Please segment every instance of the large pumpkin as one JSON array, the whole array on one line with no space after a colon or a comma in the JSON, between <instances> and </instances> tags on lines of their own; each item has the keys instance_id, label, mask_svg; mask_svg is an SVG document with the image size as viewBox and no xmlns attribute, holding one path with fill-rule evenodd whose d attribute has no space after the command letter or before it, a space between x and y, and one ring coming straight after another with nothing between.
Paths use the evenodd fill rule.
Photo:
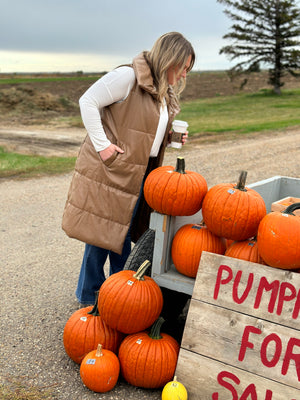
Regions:
<instances>
[{"instance_id":1,"label":"large pumpkin","mask_svg":"<svg viewBox=\"0 0 300 400\"><path fill-rule=\"evenodd\" d=\"M109 350L103 349L101 344L98 344L97 349L90 352L86 355L82 362L80 366L80 375L83 382L89 389L95 392L100 392L102 393L107 392L113 389L117 383L120 371L120 364L118 358L114 353Z\"/></svg>"},{"instance_id":2,"label":"large pumpkin","mask_svg":"<svg viewBox=\"0 0 300 400\"><path fill-rule=\"evenodd\" d=\"M204 221L209 230L218 236L233 240L240 241L256 236L259 223L266 214L266 208L265 203L261 195L254 190L250 188L245 187L247 172L243 170L237 184L230 183L220 184L216 185L209 189L204 199L202 207L202 213Z\"/></svg>"},{"instance_id":3,"label":"large pumpkin","mask_svg":"<svg viewBox=\"0 0 300 400\"><path fill-rule=\"evenodd\" d=\"M153 324L160 314L163 306L163 296L160 288L156 282L150 277L145 275L146 269L151 265L147 259L139 268L137 272L130 270L123 270L112 275L103 283L99 291L99 297L98 304L99 312L105 322L111 327L121 332L128 334L138 332L146 329Z\"/></svg>"},{"instance_id":4,"label":"large pumpkin","mask_svg":"<svg viewBox=\"0 0 300 400\"><path fill-rule=\"evenodd\" d=\"M300 203L296 203L286 208L283 212L275 211L268 214L262 219L258 229L257 239L259 252L264 261L271 267L295 270L300 268L300 216L294 215L292 211L300 209Z\"/></svg>"},{"instance_id":5,"label":"large pumpkin","mask_svg":"<svg viewBox=\"0 0 300 400\"><path fill-rule=\"evenodd\" d=\"M153 325L150 332L141 332L129 335L123 341L120 346L118 355L121 367L121 372L125 380L132 385L145 388L158 388L162 387L171 380L174 375L179 351L179 344L172 336L160 332L161 326L164 320L161 316Z\"/></svg>"},{"instance_id":6,"label":"large pumpkin","mask_svg":"<svg viewBox=\"0 0 300 400\"><path fill-rule=\"evenodd\" d=\"M225 250L225 245L223 240L210 232L204 224L186 224L179 229L174 236L171 248L171 253L173 262L177 270L182 274L191 277L196 277L202 252L202 251L206 251L218 254L224 254Z\"/></svg>"},{"instance_id":7,"label":"large pumpkin","mask_svg":"<svg viewBox=\"0 0 300 400\"><path fill-rule=\"evenodd\" d=\"M146 178L144 186L144 196L146 201L151 208L160 213L173 216L193 215L201 209L203 199L207 191L207 183L203 176L196 172L185 170L185 160L178 156L176 168L169 166L163 166L155 169Z\"/></svg>"},{"instance_id":8,"label":"large pumpkin","mask_svg":"<svg viewBox=\"0 0 300 400\"><path fill-rule=\"evenodd\" d=\"M65 350L69 357L76 363L80 364L87 353L97 348L98 343L102 343L103 347L116 353L122 340L124 335L116 330L108 326L103 320L98 311L98 297L97 295L95 305L82 308L73 313L65 325L63 336L63 341Z\"/></svg>"},{"instance_id":9,"label":"large pumpkin","mask_svg":"<svg viewBox=\"0 0 300 400\"><path fill-rule=\"evenodd\" d=\"M234 242L226 249L225 256L226 256L243 260L261 264L265 264L265 263L259 253L258 248L256 237L252 239L248 239L240 242Z\"/></svg>"}]
</instances>

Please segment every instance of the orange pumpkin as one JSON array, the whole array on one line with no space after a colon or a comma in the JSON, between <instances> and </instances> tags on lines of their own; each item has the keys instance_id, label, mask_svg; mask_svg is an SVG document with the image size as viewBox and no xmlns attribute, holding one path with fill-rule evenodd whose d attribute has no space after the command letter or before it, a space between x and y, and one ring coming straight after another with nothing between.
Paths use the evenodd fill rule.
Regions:
<instances>
[{"instance_id":1,"label":"orange pumpkin","mask_svg":"<svg viewBox=\"0 0 300 400\"><path fill-rule=\"evenodd\" d=\"M185 160L178 156L176 168L169 166L163 166L155 169L146 178L144 186L144 196L146 201L151 208L160 213L173 216L193 215L201 209L202 202L204 197L207 192L207 184L203 176L196 172L185 170Z\"/></svg>"},{"instance_id":2,"label":"orange pumpkin","mask_svg":"<svg viewBox=\"0 0 300 400\"><path fill-rule=\"evenodd\" d=\"M225 250L225 245L223 240L210 232L204 224L186 224L179 229L174 236L171 249L172 260L177 270L182 274L191 277L196 277L202 252L202 251L206 251L218 254L224 254Z\"/></svg>"},{"instance_id":3,"label":"orange pumpkin","mask_svg":"<svg viewBox=\"0 0 300 400\"><path fill-rule=\"evenodd\" d=\"M223 238L223 240L225 244L226 249L230 247L230 246L234 241L235 240Z\"/></svg>"},{"instance_id":4,"label":"orange pumpkin","mask_svg":"<svg viewBox=\"0 0 300 400\"><path fill-rule=\"evenodd\" d=\"M237 184L229 183L215 185L208 191L204 199L202 207L202 213L205 224L211 232L218 236L237 241L241 241L256 236L258 226L261 220L266 214L266 208L265 203L261 195L254 190L250 188L245 187L247 172L243 170Z\"/></svg>"},{"instance_id":5,"label":"orange pumpkin","mask_svg":"<svg viewBox=\"0 0 300 400\"><path fill-rule=\"evenodd\" d=\"M99 295L98 304L99 312L103 319L110 327L127 334L138 332L146 329L153 324L160 314L163 306L163 296L160 288L156 282L150 277L145 275L146 269L151 265L147 259L139 268L137 272L130 270L123 270L112 275L103 283L99 291Z\"/></svg>"},{"instance_id":6,"label":"orange pumpkin","mask_svg":"<svg viewBox=\"0 0 300 400\"><path fill-rule=\"evenodd\" d=\"M258 247L259 252L264 261L271 267L294 270L300 269L300 216L292 214L294 210L300 209L300 203L294 203L285 209L283 212L275 211L268 214L264 217L259 225L257 237Z\"/></svg>"},{"instance_id":7,"label":"orange pumpkin","mask_svg":"<svg viewBox=\"0 0 300 400\"><path fill-rule=\"evenodd\" d=\"M265 264L259 253L258 248L256 237L252 239L249 239L244 241L238 242L234 242L226 249L225 256L235 258L252 262L261 264Z\"/></svg>"},{"instance_id":8,"label":"orange pumpkin","mask_svg":"<svg viewBox=\"0 0 300 400\"><path fill-rule=\"evenodd\" d=\"M161 316L153 325L150 332L141 332L129 335L125 338L121 344L118 355L121 367L121 372L125 380L132 385L145 388L158 388L162 387L171 380L174 375L178 357L179 348L179 344L172 336L160 332L164 320Z\"/></svg>"},{"instance_id":9,"label":"orange pumpkin","mask_svg":"<svg viewBox=\"0 0 300 400\"><path fill-rule=\"evenodd\" d=\"M76 363L80 364L87 353L97 348L98 343L102 343L103 347L116 353L122 340L124 335L106 324L101 317L98 311L98 296L96 296L96 301L94 306L89 306L78 310L73 313L65 325L63 336L63 341L65 350L69 357Z\"/></svg>"},{"instance_id":10,"label":"orange pumpkin","mask_svg":"<svg viewBox=\"0 0 300 400\"><path fill-rule=\"evenodd\" d=\"M100 392L102 393L107 392L113 389L117 383L120 371L120 364L118 358L114 353L109 350L103 349L101 344L98 344L97 350L94 350L88 353L83 360L80 367L80 375L83 382L89 389L95 392Z\"/></svg>"}]
</instances>

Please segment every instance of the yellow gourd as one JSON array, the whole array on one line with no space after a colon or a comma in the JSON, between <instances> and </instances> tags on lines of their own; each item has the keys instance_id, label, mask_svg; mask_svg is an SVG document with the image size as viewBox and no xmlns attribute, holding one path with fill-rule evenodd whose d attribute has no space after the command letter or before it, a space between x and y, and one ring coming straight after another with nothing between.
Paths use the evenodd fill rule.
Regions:
<instances>
[{"instance_id":1,"label":"yellow gourd","mask_svg":"<svg viewBox=\"0 0 300 400\"><path fill-rule=\"evenodd\" d=\"M181 383L177 381L177 377L175 376L173 381L167 383L164 387L162 393L162 400L187 400L188 398L188 394L186 389L184 385Z\"/></svg>"}]
</instances>

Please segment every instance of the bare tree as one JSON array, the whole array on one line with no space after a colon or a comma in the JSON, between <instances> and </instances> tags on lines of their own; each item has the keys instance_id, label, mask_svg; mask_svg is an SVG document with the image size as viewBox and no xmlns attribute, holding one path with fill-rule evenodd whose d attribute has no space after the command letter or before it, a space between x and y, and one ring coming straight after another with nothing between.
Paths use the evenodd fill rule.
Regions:
<instances>
[{"instance_id":1,"label":"bare tree","mask_svg":"<svg viewBox=\"0 0 300 400\"><path fill-rule=\"evenodd\" d=\"M225 39L230 39L232 43L221 48L220 53L228 55L230 60L241 59L230 71L234 74L241 72L251 72L259 70L262 64L269 68L269 82L273 87L274 93L281 94L281 88L284 84L282 78L287 72L295 76L299 76L300 62L300 17L299 0L217 0L218 2L227 6L224 12L234 22L229 32L222 37Z\"/></svg>"}]
</instances>

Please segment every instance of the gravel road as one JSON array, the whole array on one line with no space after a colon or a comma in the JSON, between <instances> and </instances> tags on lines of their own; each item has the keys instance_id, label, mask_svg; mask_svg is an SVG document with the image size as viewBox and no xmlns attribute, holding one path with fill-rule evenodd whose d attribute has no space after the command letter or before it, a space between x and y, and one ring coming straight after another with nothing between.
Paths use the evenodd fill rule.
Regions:
<instances>
[{"instance_id":1,"label":"gravel road","mask_svg":"<svg viewBox=\"0 0 300 400\"><path fill-rule=\"evenodd\" d=\"M108 399L123 400L160 399L161 390L144 390L130 386L121 380L114 390L106 394L95 394L82 385L79 374L79 367L68 358L64 351L62 337L64 326L68 318L78 307L74 294L83 252L83 244L67 237L61 229L61 218L72 174L26 180L0 180L1 224L1 264L0 268L1 284L1 362L0 383L7 383L15 379L51 390L55 399L62 400ZM197 171L205 177L209 187L215 184L225 182L235 182L242 169L248 171L248 184L277 175L296 177L300 178L300 129L262 135L254 135L242 139L211 143L192 141L179 151L168 149L165 159L165 165L174 165L179 154L186 159L186 169Z\"/></svg>"}]
</instances>

